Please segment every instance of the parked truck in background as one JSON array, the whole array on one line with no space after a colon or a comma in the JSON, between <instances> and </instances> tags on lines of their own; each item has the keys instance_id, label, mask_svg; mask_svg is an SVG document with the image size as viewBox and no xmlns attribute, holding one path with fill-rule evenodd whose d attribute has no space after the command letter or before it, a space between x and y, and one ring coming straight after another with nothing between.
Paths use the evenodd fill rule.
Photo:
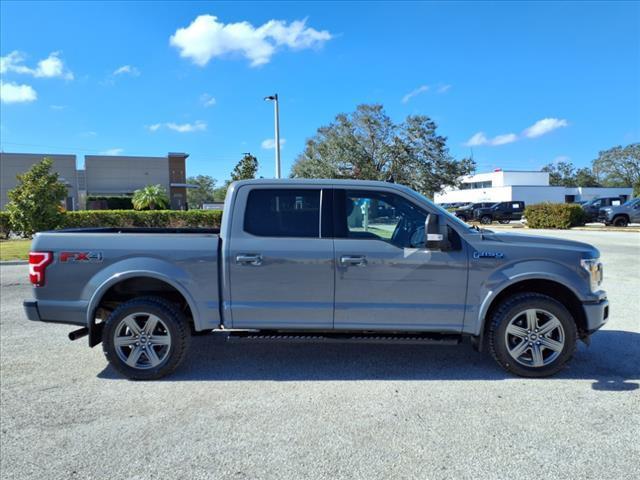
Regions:
<instances>
[{"instance_id":1,"label":"parked truck in background","mask_svg":"<svg viewBox=\"0 0 640 480\"><path fill-rule=\"evenodd\" d=\"M599 213L601 208L608 207L616 207L621 205L625 202L619 197L599 197L586 202L581 205L585 213L586 218L586 222L594 222L598 219Z\"/></svg>"},{"instance_id":2,"label":"parked truck in background","mask_svg":"<svg viewBox=\"0 0 640 480\"><path fill-rule=\"evenodd\" d=\"M578 339L586 340L609 318L607 295L601 290L602 268L598 250L587 244L560 239L501 233L471 227L407 187L385 182L295 179L242 181L229 185L220 231L179 229L84 229L38 233L34 238L29 263L34 298L23 302L28 319L81 326L69 335L72 340L88 334L90 347L101 343L105 355L114 368L131 379L157 379L174 371L184 358L192 332L214 331L229 341L282 341L434 343L458 343L467 337L478 350L488 350L501 367L525 378L548 376L560 370L574 352Z\"/></svg>"},{"instance_id":3,"label":"parked truck in background","mask_svg":"<svg viewBox=\"0 0 640 480\"><path fill-rule=\"evenodd\" d=\"M525 203L521 201L510 201L506 202L499 202L487 207L473 209L473 218L483 224L490 224L494 221L497 221L502 224L506 224L514 220L520 220L524 213Z\"/></svg>"},{"instance_id":4,"label":"parked truck in background","mask_svg":"<svg viewBox=\"0 0 640 480\"><path fill-rule=\"evenodd\" d=\"M610 225L621 227L625 227L629 225L629 223L640 223L640 198L636 198L630 200L619 206L608 206L599 210L598 221Z\"/></svg>"}]
</instances>

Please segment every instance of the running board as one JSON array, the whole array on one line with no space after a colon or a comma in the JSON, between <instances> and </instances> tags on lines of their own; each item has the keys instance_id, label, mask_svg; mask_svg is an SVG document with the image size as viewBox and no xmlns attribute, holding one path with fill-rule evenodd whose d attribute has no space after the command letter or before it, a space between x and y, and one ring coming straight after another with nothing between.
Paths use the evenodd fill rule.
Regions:
<instances>
[{"instance_id":1,"label":"running board","mask_svg":"<svg viewBox=\"0 0 640 480\"><path fill-rule=\"evenodd\" d=\"M395 334L375 333L365 334L343 333L309 333L287 332L273 332L229 331L225 341L230 342L261 343L276 342L299 343L359 343L382 344L416 344L455 345L461 343L461 336L453 334L418 333L412 334Z\"/></svg>"}]
</instances>

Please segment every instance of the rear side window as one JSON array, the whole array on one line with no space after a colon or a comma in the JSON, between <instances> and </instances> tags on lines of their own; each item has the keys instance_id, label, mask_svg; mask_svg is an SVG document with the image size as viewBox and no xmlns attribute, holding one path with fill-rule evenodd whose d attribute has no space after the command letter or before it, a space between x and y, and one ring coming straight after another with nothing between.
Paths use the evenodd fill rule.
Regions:
<instances>
[{"instance_id":1,"label":"rear side window","mask_svg":"<svg viewBox=\"0 0 640 480\"><path fill-rule=\"evenodd\" d=\"M306 189L254 189L249 194L245 211L244 228L246 232L257 236L272 237L294 237L315 238L319 237L320 205L320 190Z\"/></svg>"}]
</instances>

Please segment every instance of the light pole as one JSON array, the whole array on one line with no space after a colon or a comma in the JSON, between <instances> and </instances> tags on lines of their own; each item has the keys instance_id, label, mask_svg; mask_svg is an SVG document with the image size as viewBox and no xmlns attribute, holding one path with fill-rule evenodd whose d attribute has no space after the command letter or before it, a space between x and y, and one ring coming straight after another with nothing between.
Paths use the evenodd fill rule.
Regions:
<instances>
[{"instance_id":1,"label":"light pole","mask_svg":"<svg viewBox=\"0 0 640 480\"><path fill-rule=\"evenodd\" d=\"M279 114L278 93L270 96L265 97L264 100L273 101L274 103L274 111L275 133L275 178L277 179L281 178L280 146L279 136Z\"/></svg>"}]
</instances>

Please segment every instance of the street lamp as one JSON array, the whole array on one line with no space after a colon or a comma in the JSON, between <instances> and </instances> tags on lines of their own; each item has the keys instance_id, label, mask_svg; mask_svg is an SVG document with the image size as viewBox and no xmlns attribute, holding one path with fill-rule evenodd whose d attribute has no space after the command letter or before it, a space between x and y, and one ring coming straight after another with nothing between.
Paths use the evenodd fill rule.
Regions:
<instances>
[{"instance_id":1,"label":"street lamp","mask_svg":"<svg viewBox=\"0 0 640 480\"><path fill-rule=\"evenodd\" d=\"M265 101L274 101L274 111L275 133L275 178L279 179L281 176L280 148L279 133L279 116L278 93L270 96L264 97Z\"/></svg>"}]
</instances>

